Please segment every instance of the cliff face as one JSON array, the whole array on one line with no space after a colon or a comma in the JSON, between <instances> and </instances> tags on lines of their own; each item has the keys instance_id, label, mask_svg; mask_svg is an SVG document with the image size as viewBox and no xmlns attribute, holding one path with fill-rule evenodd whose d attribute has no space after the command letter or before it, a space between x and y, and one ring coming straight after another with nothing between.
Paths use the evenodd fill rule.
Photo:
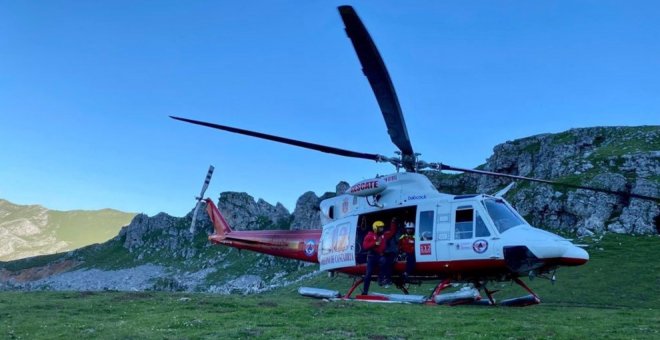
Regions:
<instances>
[{"instance_id":1,"label":"cliff face","mask_svg":"<svg viewBox=\"0 0 660 340\"><path fill-rule=\"evenodd\" d=\"M660 126L639 127L603 127L576 129L557 134L545 134L507 142L496 146L493 154L482 167L485 170L558 181L658 197L660 193ZM658 232L654 220L660 213L658 203L583 190L574 190L559 186L520 182L505 196L531 224L541 227L586 233L609 231L620 233L649 234ZM442 175L427 173L440 190L456 193L478 192L493 193L507 184L510 180L486 176L464 175Z\"/></svg>"},{"instance_id":2,"label":"cliff face","mask_svg":"<svg viewBox=\"0 0 660 340\"><path fill-rule=\"evenodd\" d=\"M327 192L320 197L317 197L315 193L310 191L303 194L297 201L292 217L291 229L320 229L322 226L320 220L320 204L323 200L342 194L350 187L347 182L341 181L336 185L335 192Z\"/></svg>"},{"instance_id":3,"label":"cliff face","mask_svg":"<svg viewBox=\"0 0 660 340\"><path fill-rule=\"evenodd\" d=\"M249 230L270 229L277 228L281 229L288 228L291 222L291 216L288 210L282 204L278 203L274 206L270 204L262 199L256 200L251 196L246 193L230 192L223 192L218 202L218 208L223 214L231 226L243 230Z\"/></svg>"}]
</instances>

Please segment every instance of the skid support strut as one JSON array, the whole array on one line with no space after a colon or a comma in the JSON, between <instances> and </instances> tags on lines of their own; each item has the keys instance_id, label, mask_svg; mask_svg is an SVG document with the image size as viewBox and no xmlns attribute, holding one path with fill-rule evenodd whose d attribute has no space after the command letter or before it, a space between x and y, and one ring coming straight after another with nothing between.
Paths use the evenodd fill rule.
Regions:
<instances>
[{"instance_id":1,"label":"skid support strut","mask_svg":"<svg viewBox=\"0 0 660 340\"><path fill-rule=\"evenodd\" d=\"M523 281L518 278L514 278L514 282L515 282L529 292L534 298L536 302L536 303L540 303L541 301L537 294L530 289Z\"/></svg>"},{"instance_id":2,"label":"skid support strut","mask_svg":"<svg viewBox=\"0 0 660 340\"><path fill-rule=\"evenodd\" d=\"M356 288L363 283L363 278L360 278L355 281L354 282L352 286L348 292L344 297L344 299L349 299Z\"/></svg>"},{"instance_id":3,"label":"skid support strut","mask_svg":"<svg viewBox=\"0 0 660 340\"><path fill-rule=\"evenodd\" d=\"M450 284L450 279L445 279L437 285L435 289L429 298L427 299L426 304L435 304L435 297L443 290L447 288Z\"/></svg>"},{"instance_id":4,"label":"skid support strut","mask_svg":"<svg viewBox=\"0 0 660 340\"><path fill-rule=\"evenodd\" d=\"M497 292L499 291L497 290L492 290L494 291L489 290L484 284L483 289L489 300L491 305L495 306L495 301L492 295Z\"/></svg>"},{"instance_id":5,"label":"skid support strut","mask_svg":"<svg viewBox=\"0 0 660 340\"><path fill-rule=\"evenodd\" d=\"M527 306L535 304L539 304L541 301L539 297L521 280L518 278L513 278L513 281L530 293L530 295L517 298L509 299L500 302L500 305L505 306L509 306L520 307Z\"/></svg>"}]
</instances>

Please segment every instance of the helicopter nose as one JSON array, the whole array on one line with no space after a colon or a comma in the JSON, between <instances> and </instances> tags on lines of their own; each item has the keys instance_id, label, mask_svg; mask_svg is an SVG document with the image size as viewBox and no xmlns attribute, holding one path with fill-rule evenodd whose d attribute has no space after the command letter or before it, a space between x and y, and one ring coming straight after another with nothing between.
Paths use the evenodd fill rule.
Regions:
<instances>
[{"instance_id":1,"label":"helicopter nose","mask_svg":"<svg viewBox=\"0 0 660 340\"><path fill-rule=\"evenodd\" d=\"M555 234L536 228L529 226L523 226L514 228L505 235L513 240L525 240L525 248L530 250L534 257L548 264L552 264L562 266L577 266L585 264L589 259L589 254L583 249L575 245L568 240Z\"/></svg>"},{"instance_id":2,"label":"helicopter nose","mask_svg":"<svg viewBox=\"0 0 660 340\"><path fill-rule=\"evenodd\" d=\"M563 265L570 266L576 266L585 264L589 259L589 254L583 249L574 245L569 245L561 257L561 261Z\"/></svg>"}]
</instances>

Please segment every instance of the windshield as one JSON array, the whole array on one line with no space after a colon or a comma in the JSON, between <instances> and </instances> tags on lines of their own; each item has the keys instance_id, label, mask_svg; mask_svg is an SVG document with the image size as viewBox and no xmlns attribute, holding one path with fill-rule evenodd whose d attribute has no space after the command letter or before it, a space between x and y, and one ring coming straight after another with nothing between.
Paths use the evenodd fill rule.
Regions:
<instances>
[{"instance_id":1,"label":"windshield","mask_svg":"<svg viewBox=\"0 0 660 340\"><path fill-rule=\"evenodd\" d=\"M525 223L522 219L517 216L501 199L487 199L484 200L486 208L498 231L502 233L511 228Z\"/></svg>"}]
</instances>

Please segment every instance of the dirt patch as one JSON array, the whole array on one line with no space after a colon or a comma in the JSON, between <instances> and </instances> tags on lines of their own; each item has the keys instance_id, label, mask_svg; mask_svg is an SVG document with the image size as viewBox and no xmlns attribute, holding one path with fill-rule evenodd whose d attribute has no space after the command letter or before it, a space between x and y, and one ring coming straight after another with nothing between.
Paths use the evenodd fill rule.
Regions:
<instances>
[{"instance_id":1,"label":"dirt patch","mask_svg":"<svg viewBox=\"0 0 660 340\"><path fill-rule=\"evenodd\" d=\"M0 269L0 282L4 282L11 281L20 283L38 280L67 271L80 265L83 262L72 260L63 260L43 266L30 268L14 272L4 269Z\"/></svg>"}]
</instances>

